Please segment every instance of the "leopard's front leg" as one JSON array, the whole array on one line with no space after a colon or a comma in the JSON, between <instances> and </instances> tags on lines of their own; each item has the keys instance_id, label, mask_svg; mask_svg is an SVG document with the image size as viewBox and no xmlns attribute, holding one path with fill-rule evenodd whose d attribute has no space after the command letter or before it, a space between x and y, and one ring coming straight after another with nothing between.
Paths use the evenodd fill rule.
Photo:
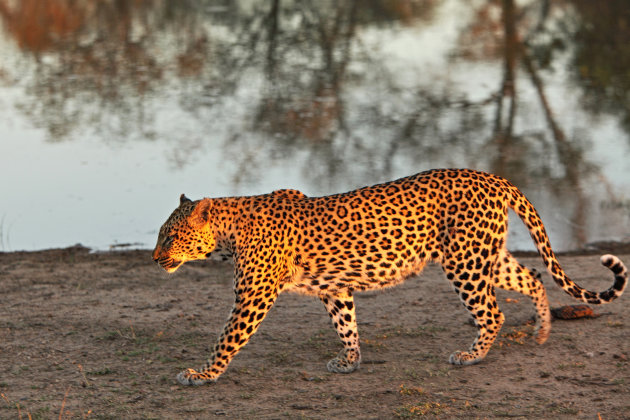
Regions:
<instances>
[{"instance_id":1,"label":"leopard's front leg","mask_svg":"<svg viewBox=\"0 0 630 420\"><path fill-rule=\"evenodd\" d=\"M236 296L235 303L230 316L218 340L213 349L211 356L199 370L187 369L178 374L177 378L178 382L184 385L200 385L210 382L216 382L219 377L227 368L232 359L242 347L246 345L250 338L255 332L266 315L273 305L278 294L276 280L264 279L255 282L253 278L246 277L239 279L237 274L235 292Z\"/></svg>"},{"instance_id":2,"label":"leopard's front leg","mask_svg":"<svg viewBox=\"0 0 630 420\"><path fill-rule=\"evenodd\" d=\"M328 362L327 367L330 372L341 373L350 373L359 368L361 360L358 332L353 298L351 294L345 294L343 295L334 295L322 296L321 299L325 306L329 314L339 336L344 346L337 356Z\"/></svg>"}]
</instances>

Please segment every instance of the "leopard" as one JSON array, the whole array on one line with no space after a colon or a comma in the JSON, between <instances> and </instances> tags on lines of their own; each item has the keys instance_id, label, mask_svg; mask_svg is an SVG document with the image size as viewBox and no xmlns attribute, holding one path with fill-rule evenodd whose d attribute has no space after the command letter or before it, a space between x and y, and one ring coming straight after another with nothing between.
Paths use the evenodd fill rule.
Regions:
<instances>
[{"instance_id":1,"label":"leopard","mask_svg":"<svg viewBox=\"0 0 630 420\"><path fill-rule=\"evenodd\" d=\"M575 299L592 304L608 303L622 295L627 283L627 268L619 258L609 254L601 256L601 263L613 272L614 282L606 291L595 292L582 288L566 275L551 247L549 238L538 212L519 189L501 176L470 169L434 169L396 180L329 196L309 197L297 190L278 190L268 194L191 200L182 193L179 205L161 227L152 257L167 273L173 273L187 261L215 258L234 262L234 302L228 319L204 365L198 369L186 369L177 375L177 381L184 385L199 385L216 382L239 351L247 344L282 292L295 292L320 298L344 347L326 366L331 373L350 373L360 367L361 355L354 299L355 293L392 287L421 272L427 263L438 263L475 325L477 334L468 351L454 351L448 359L453 365L471 365L483 361L506 319L497 304L495 288L519 292L530 298L535 307L535 341L540 344L547 342L551 327L550 309L541 274L520 264L506 248L508 210L512 209L525 225L547 270L557 285Z\"/></svg>"}]
</instances>

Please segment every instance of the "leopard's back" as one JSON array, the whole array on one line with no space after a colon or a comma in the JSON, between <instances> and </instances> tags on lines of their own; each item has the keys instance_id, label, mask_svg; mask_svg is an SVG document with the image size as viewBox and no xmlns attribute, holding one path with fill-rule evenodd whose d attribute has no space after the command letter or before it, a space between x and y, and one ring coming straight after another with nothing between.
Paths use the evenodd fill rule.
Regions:
<instances>
[{"instance_id":1,"label":"leopard's back","mask_svg":"<svg viewBox=\"0 0 630 420\"><path fill-rule=\"evenodd\" d=\"M502 179L475 171L435 170L394 181L363 188L347 193L301 200L299 206L302 237L299 248L305 280L302 286L310 291L337 289L366 290L392 286L409 277L420 272L428 261L443 262L446 248L453 243L459 243L463 258L467 251L481 253L482 248L503 246L505 241L507 210L508 204L505 199L508 186Z\"/></svg>"}]
</instances>

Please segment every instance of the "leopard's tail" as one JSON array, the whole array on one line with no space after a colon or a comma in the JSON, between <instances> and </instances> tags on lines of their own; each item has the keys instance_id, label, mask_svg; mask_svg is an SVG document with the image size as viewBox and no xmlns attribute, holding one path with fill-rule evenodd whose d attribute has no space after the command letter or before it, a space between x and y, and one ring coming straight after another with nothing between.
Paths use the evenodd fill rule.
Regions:
<instances>
[{"instance_id":1,"label":"leopard's tail","mask_svg":"<svg viewBox=\"0 0 630 420\"><path fill-rule=\"evenodd\" d=\"M613 255L607 254L600 257L601 263L614 273L614 284L606 290L601 292L595 292L584 289L575 283L569 278L561 267L556 256L551 248L549 239L540 217L534 207L524 195L517 188L510 184L510 206L522 220L527 227L541 257L556 283L567 293L577 299L587 303L596 304L608 303L622 295L627 283L627 268L620 259Z\"/></svg>"}]
</instances>

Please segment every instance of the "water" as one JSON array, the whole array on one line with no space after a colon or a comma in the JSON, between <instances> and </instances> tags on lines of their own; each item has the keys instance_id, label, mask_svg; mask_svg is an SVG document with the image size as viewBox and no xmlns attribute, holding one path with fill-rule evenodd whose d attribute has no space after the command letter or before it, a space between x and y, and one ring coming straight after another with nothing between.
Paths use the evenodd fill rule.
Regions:
<instances>
[{"instance_id":1,"label":"water","mask_svg":"<svg viewBox=\"0 0 630 420\"><path fill-rule=\"evenodd\" d=\"M335 193L437 167L469 167L501 174L520 187L541 212L556 250L575 249L597 240L630 240L630 12L627 0L551 2L541 1L347 1L297 2L213 1L73 2L69 0L0 0L0 196L0 251L31 250L80 244L101 250L124 245L151 249L159 227L185 192L191 198L264 193L279 188L296 188L311 196ZM525 229L513 218L509 243L510 249L533 249Z\"/></svg>"}]
</instances>

